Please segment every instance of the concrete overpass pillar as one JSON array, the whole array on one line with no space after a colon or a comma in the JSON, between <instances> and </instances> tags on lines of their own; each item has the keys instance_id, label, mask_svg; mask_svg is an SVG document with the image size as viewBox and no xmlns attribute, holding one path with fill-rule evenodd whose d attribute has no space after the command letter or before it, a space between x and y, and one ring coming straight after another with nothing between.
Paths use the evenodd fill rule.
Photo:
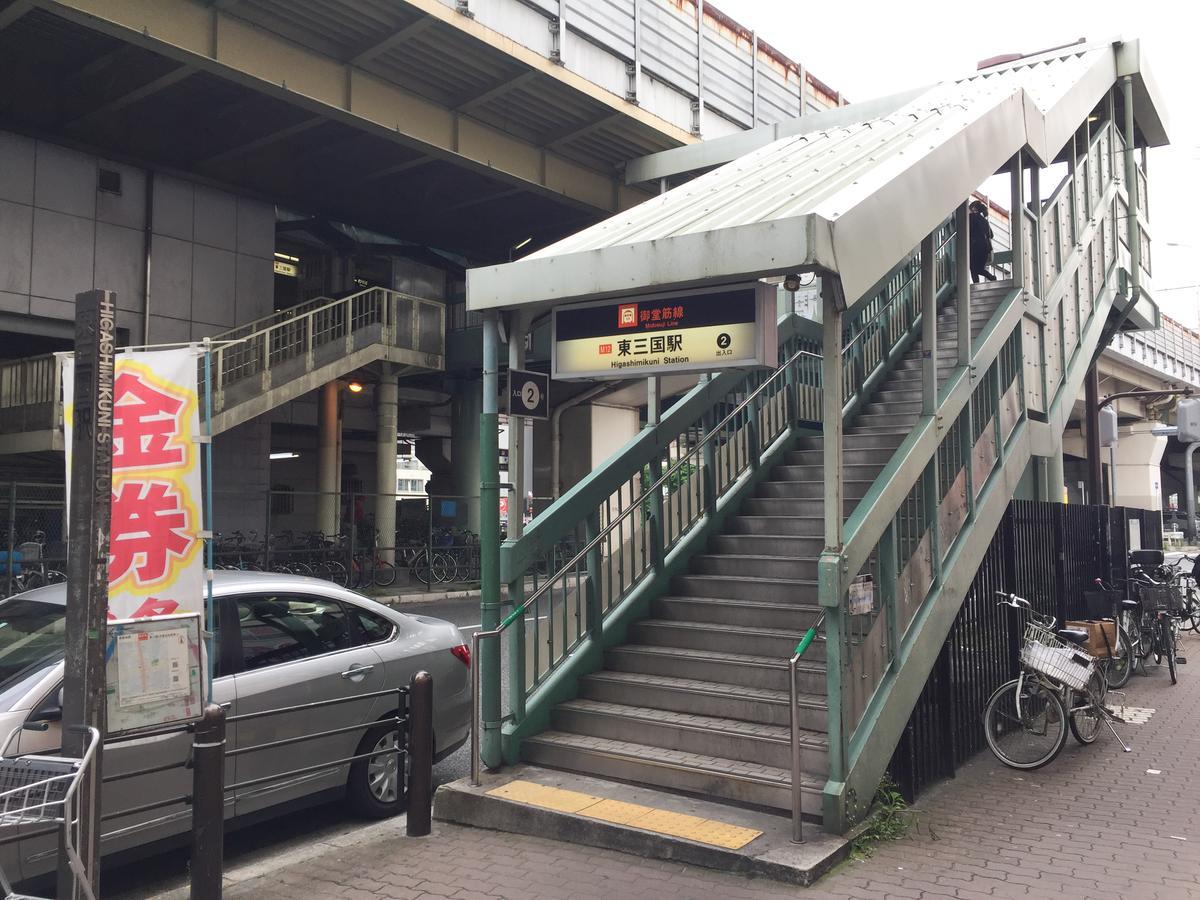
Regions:
<instances>
[{"instance_id":1,"label":"concrete overpass pillar","mask_svg":"<svg viewBox=\"0 0 1200 900\"><path fill-rule=\"evenodd\" d=\"M339 386L337 381L331 381L322 386L318 411L317 500L317 529L329 536L338 534L340 502L340 464L339 457L340 443Z\"/></svg>"},{"instance_id":2,"label":"concrete overpass pillar","mask_svg":"<svg viewBox=\"0 0 1200 900\"><path fill-rule=\"evenodd\" d=\"M1155 435L1150 432L1156 423L1142 422L1120 430L1115 456L1116 467L1114 483L1116 488L1115 505L1147 509L1162 509L1162 498L1160 463L1168 441L1166 436Z\"/></svg>"},{"instance_id":3,"label":"concrete overpass pillar","mask_svg":"<svg viewBox=\"0 0 1200 900\"><path fill-rule=\"evenodd\" d=\"M388 562L395 562L396 488L396 460L398 404L398 388L397 377L390 364L384 363L375 398L377 414L375 526L378 532L378 556Z\"/></svg>"},{"instance_id":4,"label":"concrete overpass pillar","mask_svg":"<svg viewBox=\"0 0 1200 900\"><path fill-rule=\"evenodd\" d=\"M1065 483L1063 452L1061 443L1052 455L1045 459L1045 478L1043 482L1044 500L1059 503L1063 502L1063 494Z\"/></svg>"},{"instance_id":5,"label":"concrete overpass pillar","mask_svg":"<svg viewBox=\"0 0 1200 900\"><path fill-rule=\"evenodd\" d=\"M450 452L455 496L470 497L463 502L467 508L466 521L461 524L478 535L480 530L480 484L479 471L480 439L480 416L482 412L482 384L478 381L460 383L454 392L451 413L451 431ZM434 500L436 513L438 509L438 501Z\"/></svg>"}]
</instances>

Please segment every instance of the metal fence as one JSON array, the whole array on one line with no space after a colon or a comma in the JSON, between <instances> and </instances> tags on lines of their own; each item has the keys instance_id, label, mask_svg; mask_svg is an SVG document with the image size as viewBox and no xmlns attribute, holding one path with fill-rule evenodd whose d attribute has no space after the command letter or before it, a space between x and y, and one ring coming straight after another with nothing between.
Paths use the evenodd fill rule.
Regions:
<instances>
[{"instance_id":1,"label":"metal fence","mask_svg":"<svg viewBox=\"0 0 1200 900\"><path fill-rule=\"evenodd\" d=\"M0 515L4 524L0 549L0 586L6 595L63 579L62 573L66 567L66 490L62 483L0 482Z\"/></svg>"},{"instance_id":2,"label":"metal fence","mask_svg":"<svg viewBox=\"0 0 1200 900\"><path fill-rule=\"evenodd\" d=\"M1083 592L1091 588L1094 579L1119 580L1128 576L1127 554L1132 544L1145 548L1162 546L1161 514L1155 510L1075 505L1013 500L992 541L893 755L889 772L910 799L936 779L953 775L958 766L986 747L980 716L993 690L1016 674L1019 647L1018 620L996 605L996 591L1013 592L1029 600L1040 613L1053 615L1061 621L1088 617Z\"/></svg>"}]
</instances>

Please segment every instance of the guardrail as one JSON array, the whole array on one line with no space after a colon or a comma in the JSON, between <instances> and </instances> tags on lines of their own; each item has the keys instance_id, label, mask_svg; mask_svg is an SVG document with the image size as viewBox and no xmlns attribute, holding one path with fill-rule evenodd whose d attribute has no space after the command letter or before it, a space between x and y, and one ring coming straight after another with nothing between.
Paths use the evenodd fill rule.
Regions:
<instances>
[{"instance_id":1,"label":"guardrail","mask_svg":"<svg viewBox=\"0 0 1200 900\"><path fill-rule=\"evenodd\" d=\"M213 414L322 367L334 364L374 344L421 353L432 367L441 367L445 356L445 305L439 302L373 286L335 301L322 297L260 319L212 337ZM14 436L34 432L60 433L62 425L61 355L49 355L0 362L0 435ZM199 397L205 398L205 366L202 359L198 367Z\"/></svg>"},{"instance_id":2,"label":"guardrail","mask_svg":"<svg viewBox=\"0 0 1200 900\"><path fill-rule=\"evenodd\" d=\"M1061 432L1070 385L1077 392L1085 344L1098 340L1107 312L1098 299L1111 289L1117 268L1117 190L1112 162L1112 127L1098 133L1074 171L1045 206L1040 232L1036 215L1021 209L1026 245L1020 250L1025 288L1044 302L1038 311L1030 311L1018 284L971 347L970 366L958 366L938 394L936 416L923 416L846 521L841 571L829 581L838 601L827 603L826 645L840 647L826 656L830 721L842 734L830 737L830 784L846 785L861 798L870 794L892 751L876 727L886 719L884 709L902 674L919 634L934 617L946 580L965 551L984 501L993 510L999 476L1009 459L1024 465L1012 442L1031 417L1053 420ZM868 614L850 615L848 605L849 586L858 578L870 579L879 594Z\"/></svg>"},{"instance_id":3,"label":"guardrail","mask_svg":"<svg viewBox=\"0 0 1200 900\"><path fill-rule=\"evenodd\" d=\"M234 403L340 359L376 343L445 358L445 307L442 303L373 286L339 300L312 301L296 310L286 310L258 323L248 332L243 328L215 336L212 362L213 384L213 413L218 413Z\"/></svg>"},{"instance_id":4,"label":"guardrail","mask_svg":"<svg viewBox=\"0 0 1200 900\"><path fill-rule=\"evenodd\" d=\"M102 785L189 767L193 773L191 793L152 801L119 810L101 812L101 823L181 805L190 806L192 819L190 874L192 900L220 900L222 887L224 812L227 793L343 766L380 755L372 751L279 772L231 784L224 784L225 758L274 751L313 740L385 726L396 729L397 776L405 778L408 801L406 831L409 836L426 836L431 828L433 741L432 710L432 677L426 672L417 672L407 686L226 717L225 707L210 703L199 722L133 731L106 740L106 748L130 741L186 734L194 735L190 756L173 762L100 776ZM379 698L396 697L395 715L226 751L226 725ZM0 846L57 833L58 826L33 831L26 829L0 837ZM28 722L26 730L46 730L49 722ZM175 813L143 825L174 820Z\"/></svg>"}]
</instances>

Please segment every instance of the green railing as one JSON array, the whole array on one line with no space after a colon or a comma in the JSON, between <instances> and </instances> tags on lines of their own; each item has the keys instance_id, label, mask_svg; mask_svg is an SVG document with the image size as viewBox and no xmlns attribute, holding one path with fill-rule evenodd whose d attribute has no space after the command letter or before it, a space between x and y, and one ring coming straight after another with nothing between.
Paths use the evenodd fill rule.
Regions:
<instances>
[{"instance_id":1,"label":"green railing","mask_svg":"<svg viewBox=\"0 0 1200 900\"><path fill-rule=\"evenodd\" d=\"M852 418L862 407L918 334L920 327L921 254L919 248L886 278L871 299L853 309L844 327L842 343L844 418ZM935 289L941 301L950 296L944 289L953 283L954 237L953 221L948 219L935 231Z\"/></svg>"},{"instance_id":2,"label":"green railing","mask_svg":"<svg viewBox=\"0 0 1200 900\"><path fill-rule=\"evenodd\" d=\"M519 539L501 545L500 572L513 610L498 633L511 668L504 718L506 757L514 758L519 737L546 724L540 716L561 693L556 686L595 665L597 656L587 658L578 673L569 666L582 650L597 653L606 629L618 634L631 617L613 616L615 610L636 608L682 568L688 554L790 437L804 429L819 431L822 418L821 325L792 315L780 323L780 366L773 371L727 372L699 384L673 405L657 425L649 427L536 518ZM843 337L843 382L858 404L870 394L884 370L902 354L921 323L912 306L919 282L920 256L915 250L881 282L875 298L858 306ZM948 278L953 241L948 225L938 247L940 279Z\"/></svg>"},{"instance_id":3,"label":"green railing","mask_svg":"<svg viewBox=\"0 0 1200 900\"><path fill-rule=\"evenodd\" d=\"M835 572L837 603L827 603L827 664L830 710L830 780L826 788L826 827L840 827L864 810L907 718L907 692L919 693L933 659L912 657L937 653L944 636L924 627L933 621L948 628L961 598L953 586L974 573L974 554L985 546L1029 456L1031 413L1056 437L1060 435L1097 343L1114 296L1119 261L1116 238L1118 189L1113 166L1113 130L1102 130L1076 162L1075 170L1043 207L1041 230L1026 228L1024 285L1043 300L1039 310L1016 285L972 344L969 365L956 367L938 394L936 415L922 417L847 520L839 574ZM848 599L850 584L870 578L876 602L869 613L850 615ZM1022 209L1022 218L1037 226L1037 217Z\"/></svg>"}]
</instances>

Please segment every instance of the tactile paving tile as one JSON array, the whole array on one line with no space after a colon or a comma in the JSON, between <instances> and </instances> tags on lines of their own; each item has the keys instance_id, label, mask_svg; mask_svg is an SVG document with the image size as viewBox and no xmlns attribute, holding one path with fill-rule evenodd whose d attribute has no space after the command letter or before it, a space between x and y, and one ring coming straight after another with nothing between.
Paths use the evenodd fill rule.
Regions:
<instances>
[{"instance_id":1,"label":"tactile paving tile","mask_svg":"<svg viewBox=\"0 0 1200 900\"><path fill-rule=\"evenodd\" d=\"M576 813L600 802L602 798L577 792L560 789L520 780L516 780L486 792L490 795L566 813Z\"/></svg>"},{"instance_id":2,"label":"tactile paving tile","mask_svg":"<svg viewBox=\"0 0 1200 900\"><path fill-rule=\"evenodd\" d=\"M761 835L761 831L703 818L547 786L521 780L513 781L488 791L488 795L564 813L574 813L591 818L734 850L742 848Z\"/></svg>"},{"instance_id":3,"label":"tactile paving tile","mask_svg":"<svg viewBox=\"0 0 1200 900\"><path fill-rule=\"evenodd\" d=\"M598 803L581 811L583 816L617 824L642 826L637 821L656 810L650 807L611 799L604 799Z\"/></svg>"}]
</instances>

